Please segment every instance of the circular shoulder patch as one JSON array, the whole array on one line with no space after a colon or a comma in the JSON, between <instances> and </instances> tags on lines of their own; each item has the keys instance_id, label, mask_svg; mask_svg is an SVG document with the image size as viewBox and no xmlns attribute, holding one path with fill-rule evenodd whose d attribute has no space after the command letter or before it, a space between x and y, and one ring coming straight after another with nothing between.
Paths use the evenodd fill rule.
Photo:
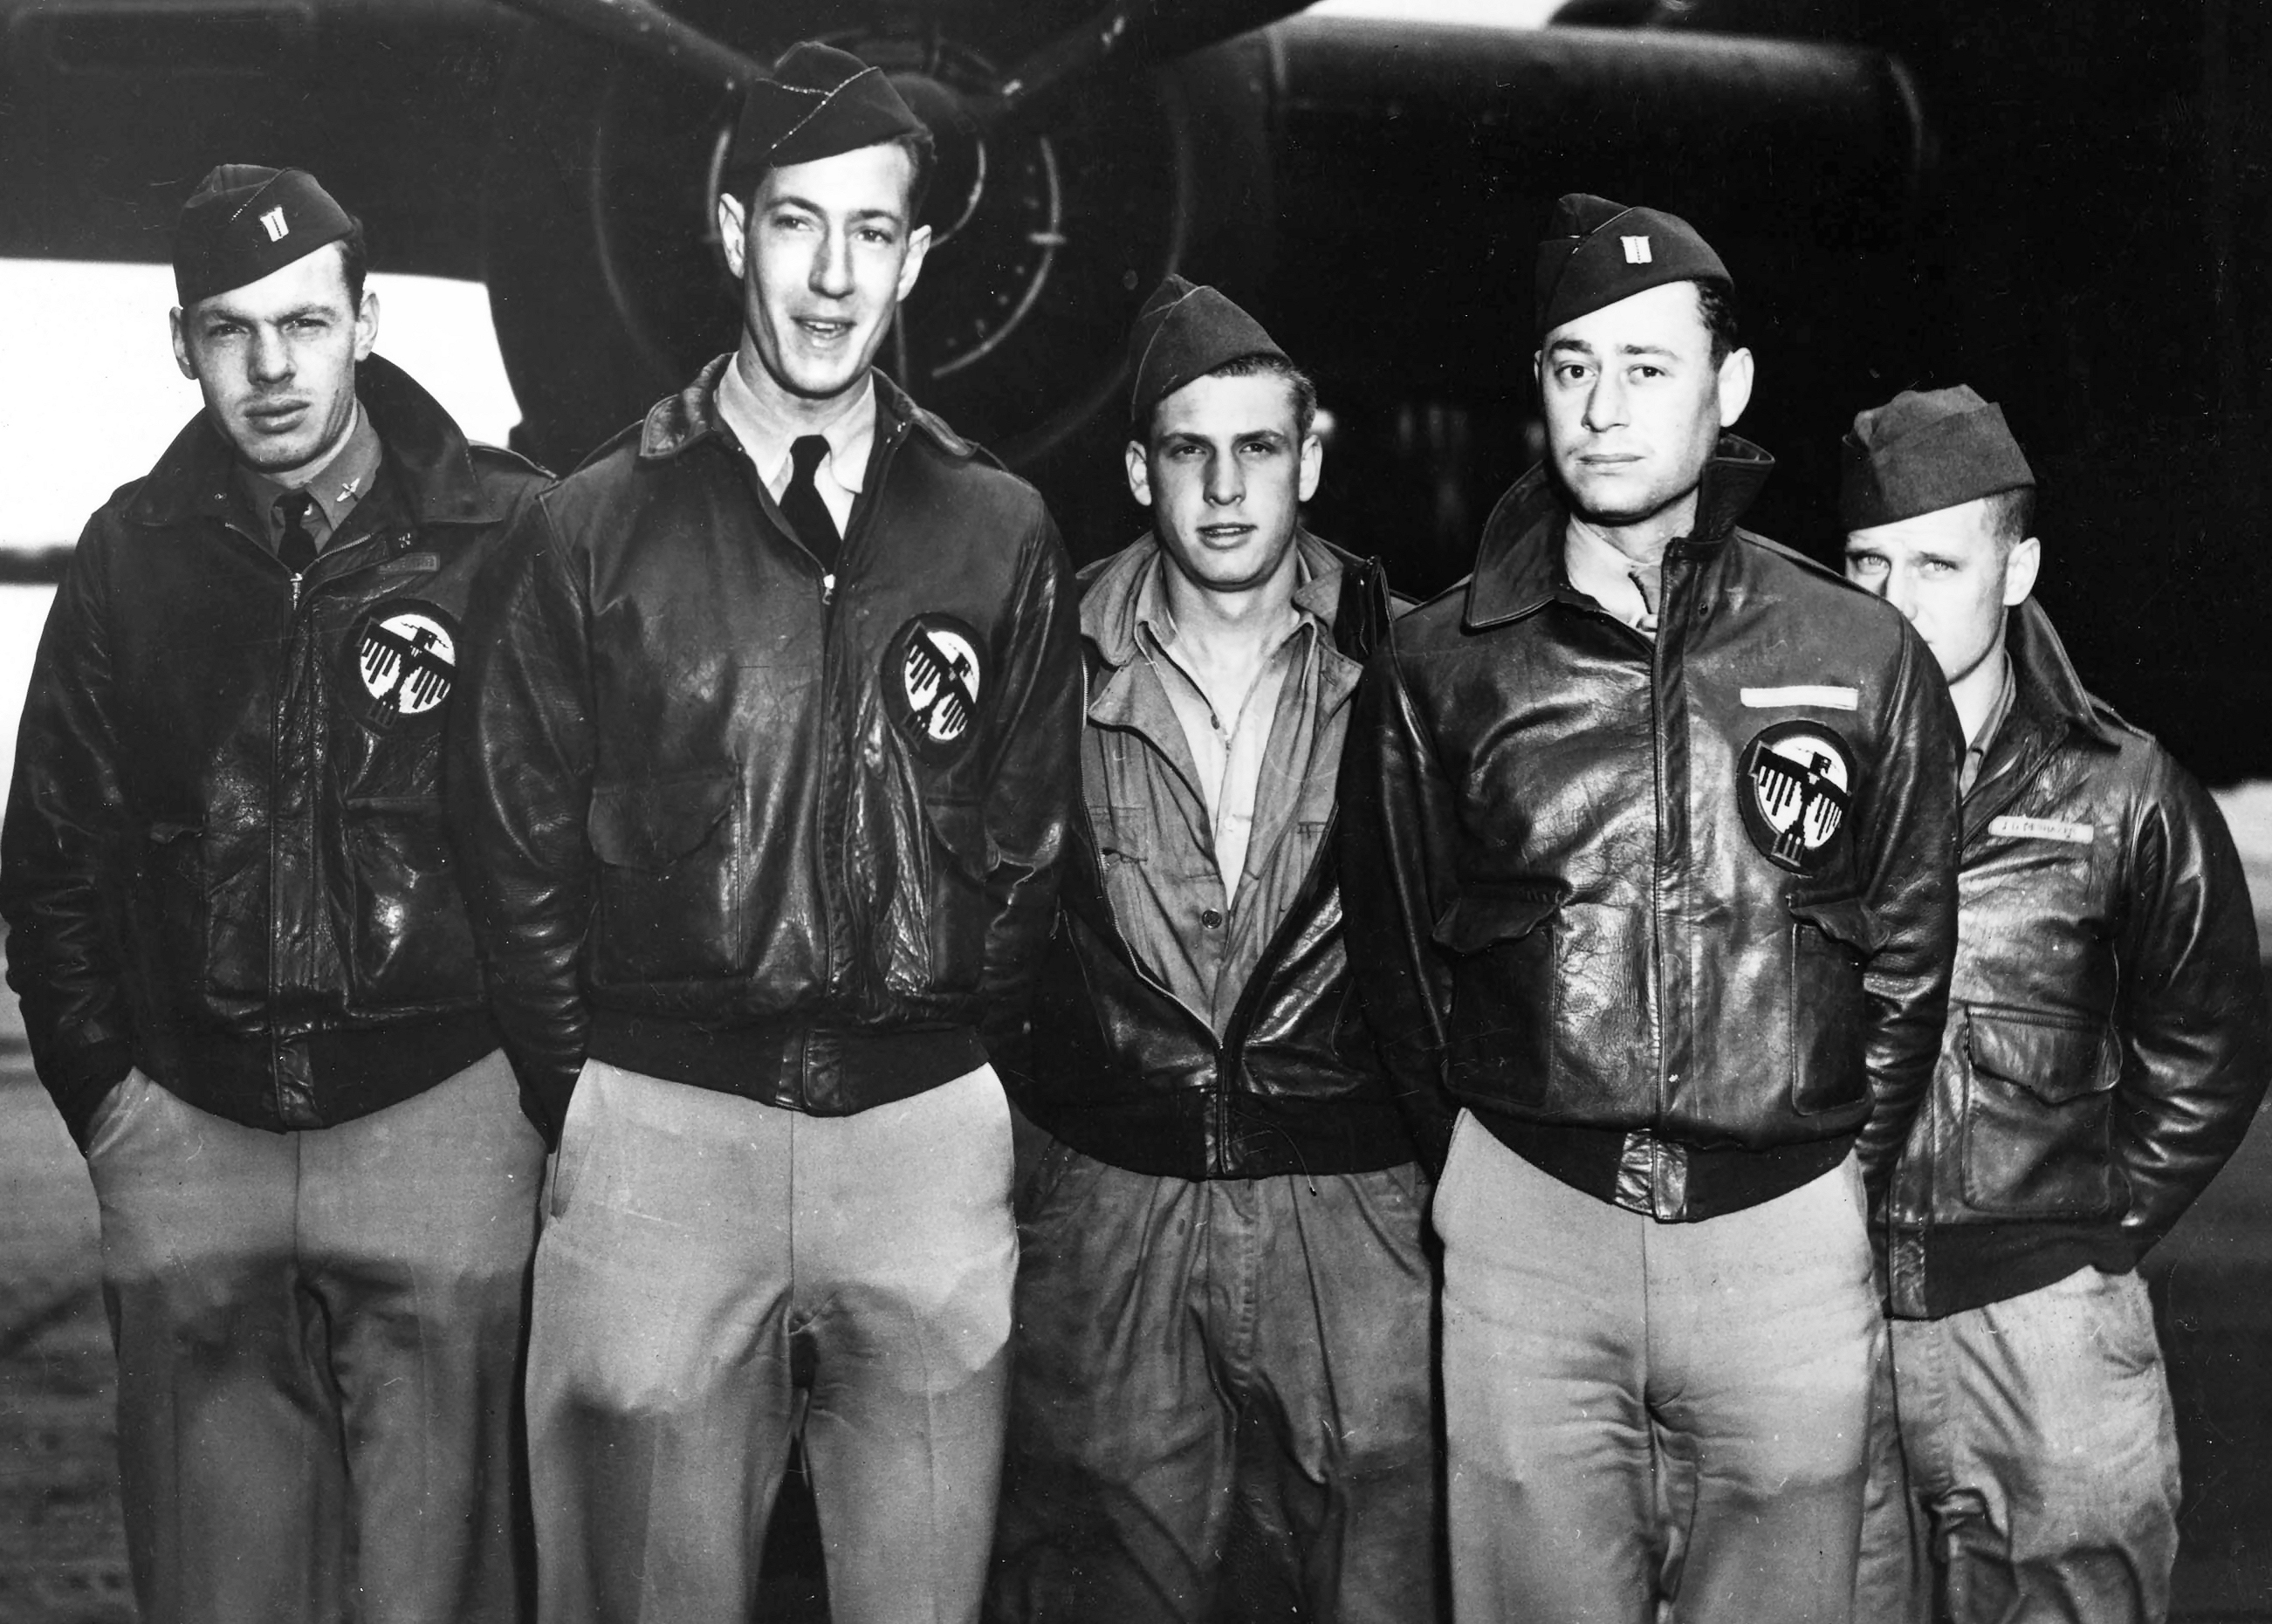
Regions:
<instances>
[{"instance_id":1,"label":"circular shoulder patch","mask_svg":"<svg viewBox=\"0 0 2272 1624\"><path fill-rule=\"evenodd\" d=\"M365 719L379 726L437 713L454 688L457 624L446 612L427 602L394 598L370 607L358 620L346 649L351 682L350 699L361 696Z\"/></svg>"},{"instance_id":2,"label":"circular shoulder patch","mask_svg":"<svg viewBox=\"0 0 2272 1624\"><path fill-rule=\"evenodd\" d=\"M1747 830L1760 852L1779 867L1794 873L1812 873L1826 866L1836 850L1845 829L1857 778L1853 750L1835 730L1818 722L1796 720L1774 725L1755 736L1743 753L1740 795Z\"/></svg>"},{"instance_id":3,"label":"circular shoulder patch","mask_svg":"<svg viewBox=\"0 0 2272 1624\"><path fill-rule=\"evenodd\" d=\"M894 721L917 749L933 760L951 756L963 748L977 719L988 677L982 662L980 636L965 622L944 614L923 614L906 622L886 644L880 674L886 705Z\"/></svg>"}]
</instances>

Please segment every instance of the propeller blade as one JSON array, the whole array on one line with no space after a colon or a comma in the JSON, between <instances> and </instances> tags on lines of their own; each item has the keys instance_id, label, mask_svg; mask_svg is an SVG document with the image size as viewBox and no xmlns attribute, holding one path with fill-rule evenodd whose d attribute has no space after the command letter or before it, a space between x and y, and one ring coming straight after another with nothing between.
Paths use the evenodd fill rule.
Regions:
<instances>
[{"instance_id":1,"label":"propeller blade","mask_svg":"<svg viewBox=\"0 0 2272 1624\"><path fill-rule=\"evenodd\" d=\"M661 64L677 67L724 90L736 89L769 76L766 65L694 27L646 0L497 0L502 4L610 44L624 47Z\"/></svg>"}]
</instances>

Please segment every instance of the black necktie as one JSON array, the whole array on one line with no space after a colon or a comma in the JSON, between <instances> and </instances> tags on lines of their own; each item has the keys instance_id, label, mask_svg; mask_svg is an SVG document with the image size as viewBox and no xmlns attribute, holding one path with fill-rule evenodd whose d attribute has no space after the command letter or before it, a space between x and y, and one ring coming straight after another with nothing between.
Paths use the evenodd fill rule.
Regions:
<instances>
[{"instance_id":1,"label":"black necktie","mask_svg":"<svg viewBox=\"0 0 2272 1624\"><path fill-rule=\"evenodd\" d=\"M796 438L790 447L794 473L781 498L781 508L806 547L825 567L833 568L841 539L815 483L815 472L829 452L829 443L823 436L806 436Z\"/></svg>"},{"instance_id":2,"label":"black necktie","mask_svg":"<svg viewBox=\"0 0 2272 1624\"><path fill-rule=\"evenodd\" d=\"M295 576L303 575L317 557L317 544L305 522L315 501L304 488L286 492L276 500L276 510L284 521L277 548L278 559Z\"/></svg>"}]
</instances>

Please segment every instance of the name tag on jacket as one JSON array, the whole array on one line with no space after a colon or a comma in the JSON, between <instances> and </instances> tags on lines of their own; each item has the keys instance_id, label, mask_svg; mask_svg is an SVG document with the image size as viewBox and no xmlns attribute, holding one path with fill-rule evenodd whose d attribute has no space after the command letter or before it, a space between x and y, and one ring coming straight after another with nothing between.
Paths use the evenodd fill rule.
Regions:
<instances>
[{"instance_id":1,"label":"name tag on jacket","mask_svg":"<svg viewBox=\"0 0 2272 1624\"><path fill-rule=\"evenodd\" d=\"M1741 704L1747 708L1812 707L1853 711L1858 709L1858 689L1851 686L1804 684L1775 687L1743 687L1739 694Z\"/></svg>"},{"instance_id":2,"label":"name tag on jacket","mask_svg":"<svg viewBox=\"0 0 2272 1624\"><path fill-rule=\"evenodd\" d=\"M2080 845L2090 845L2096 837L2094 825L2006 814L1991 821L1987 830L1992 836L2044 839Z\"/></svg>"}]
</instances>

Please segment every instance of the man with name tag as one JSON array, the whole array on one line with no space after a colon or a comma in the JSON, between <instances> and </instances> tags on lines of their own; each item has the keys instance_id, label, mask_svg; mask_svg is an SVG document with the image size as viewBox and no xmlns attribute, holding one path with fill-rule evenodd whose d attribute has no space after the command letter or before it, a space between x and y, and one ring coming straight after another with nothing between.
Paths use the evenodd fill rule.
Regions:
<instances>
[{"instance_id":1,"label":"man with name tag","mask_svg":"<svg viewBox=\"0 0 2272 1624\"><path fill-rule=\"evenodd\" d=\"M1461 1106L1432 1209L1445 1251L1442 1340L1454 1613L1463 1620L1651 1620L1662 1598L1685 1620L1826 1624L1851 1607L1868 1398L1884 1336L1865 1220L1864 1181L1882 1181L1932 1075L1954 934L1956 724L1924 643L1899 617L1806 560L1737 525L1773 462L1727 429L1750 399L1753 359L1736 340L1731 278L1704 239L1675 216L1572 195L1538 256L1536 369L1549 452L1490 518L1472 578L1394 623L1368 669L1344 757L1344 884L1359 983L1399 1084Z\"/></svg>"},{"instance_id":2,"label":"man with name tag","mask_svg":"<svg viewBox=\"0 0 2272 1624\"><path fill-rule=\"evenodd\" d=\"M460 627L482 569L544 476L512 453L468 443L440 404L372 351L379 322L361 226L305 171L220 165L183 207L175 242L174 357L205 403L146 476L126 484L91 518L56 592L34 665L0 853L0 907L35 1067L86 1158L100 1207L104 1297L118 1359L118 1445L126 1545L140 1616L153 1624L303 1624L354 1616L381 1624L514 1620L527 1578L514 1432L525 1300L543 1157L492 1023L440 805L445 734L457 714Z\"/></svg>"},{"instance_id":3,"label":"man with name tag","mask_svg":"<svg viewBox=\"0 0 2272 1624\"><path fill-rule=\"evenodd\" d=\"M2035 479L1999 409L1963 385L1897 398L1857 417L1846 443L1842 500L1848 577L1886 598L1913 622L1938 659L1966 735L1960 926L1949 1009L1934 1082L1872 1218L1894 1314L1892 1379L1878 1403L1859 1614L1888 1624L2002 1620L2158 1620L2167 1613L2180 1482L2171 1402L2139 1259L2175 1224L2239 1143L2266 1088L2262 981L2247 886L2216 805L2165 750L2084 689L2033 592L2043 551L2032 530Z\"/></svg>"}]
</instances>

